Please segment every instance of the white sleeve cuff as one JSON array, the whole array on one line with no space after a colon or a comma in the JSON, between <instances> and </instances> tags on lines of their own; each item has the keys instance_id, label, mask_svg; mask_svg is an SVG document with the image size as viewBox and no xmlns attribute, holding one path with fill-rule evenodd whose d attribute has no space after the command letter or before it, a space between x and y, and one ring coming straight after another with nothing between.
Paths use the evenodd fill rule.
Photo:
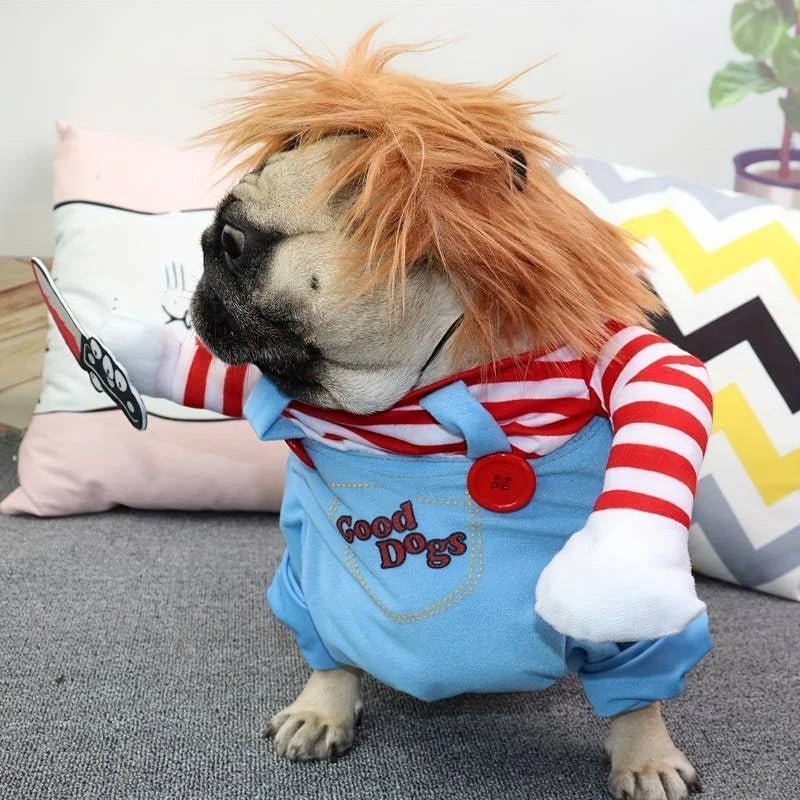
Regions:
<instances>
[{"instance_id":1,"label":"white sleeve cuff","mask_svg":"<svg viewBox=\"0 0 800 800\"><path fill-rule=\"evenodd\" d=\"M536 612L561 633L580 640L621 642L645 640L676 634L703 612L705 606L696 595L689 557L686 529L677 523L645 512L611 509L593 513L582 530L573 535L541 574L536 589Z\"/></svg>"},{"instance_id":2,"label":"white sleeve cuff","mask_svg":"<svg viewBox=\"0 0 800 800\"><path fill-rule=\"evenodd\" d=\"M164 326L145 322L122 314L111 314L102 325L101 338L128 373L131 382L141 394L153 397L170 397L172 380L177 363L177 356L184 337Z\"/></svg>"}]
</instances>

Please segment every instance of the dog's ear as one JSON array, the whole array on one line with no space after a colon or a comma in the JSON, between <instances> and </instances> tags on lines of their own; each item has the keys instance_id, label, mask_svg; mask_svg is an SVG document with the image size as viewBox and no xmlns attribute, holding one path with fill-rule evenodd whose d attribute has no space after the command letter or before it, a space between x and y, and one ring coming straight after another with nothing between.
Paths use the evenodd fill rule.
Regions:
<instances>
[{"instance_id":1,"label":"dog's ear","mask_svg":"<svg viewBox=\"0 0 800 800\"><path fill-rule=\"evenodd\" d=\"M509 158L509 162L512 172L512 178L514 186L520 191L524 190L527 184L527 176L528 170L527 159L522 151L514 148L506 150Z\"/></svg>"}]
</instances>

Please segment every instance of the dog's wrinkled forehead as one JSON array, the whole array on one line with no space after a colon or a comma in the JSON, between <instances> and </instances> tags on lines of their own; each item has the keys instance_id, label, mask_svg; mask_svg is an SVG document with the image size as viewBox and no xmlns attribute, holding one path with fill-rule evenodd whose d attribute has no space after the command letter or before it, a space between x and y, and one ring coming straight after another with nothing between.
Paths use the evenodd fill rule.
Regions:
<instances>
[{"instance_id":1,"label":"dog's wrinkled forehead","mask_svg":"<svg viewBox=\"0 0 800 800\"><path fill-rule=\"evenodd\" d=\"M244 176L231 191L223 206L235 204L250 226L263 230L278 230L285 236L328 231L336 224L337 211L318 190L321 183L328 175L342 149L348 145L347 137L332 137L307 146L273 155L257 170Z\"/></svg>"}]
</instances>

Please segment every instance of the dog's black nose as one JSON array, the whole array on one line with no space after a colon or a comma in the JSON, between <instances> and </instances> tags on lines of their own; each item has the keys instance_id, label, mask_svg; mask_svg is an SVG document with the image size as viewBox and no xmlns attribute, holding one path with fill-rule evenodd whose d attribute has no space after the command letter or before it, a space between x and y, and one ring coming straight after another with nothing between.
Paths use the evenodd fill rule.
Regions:
<instances>
[{"instance_id":1,"label":"dog's black nose","mask_svg":"<svg viewBox=\"0 0 800 800\"><path fill-rule=\"evenodd\" d=\"M229 224L225 224L220 235L220 244L230 265L237 266L242 256L244 250L246 237L242 231Z\"/></svg>"}]
</instances>

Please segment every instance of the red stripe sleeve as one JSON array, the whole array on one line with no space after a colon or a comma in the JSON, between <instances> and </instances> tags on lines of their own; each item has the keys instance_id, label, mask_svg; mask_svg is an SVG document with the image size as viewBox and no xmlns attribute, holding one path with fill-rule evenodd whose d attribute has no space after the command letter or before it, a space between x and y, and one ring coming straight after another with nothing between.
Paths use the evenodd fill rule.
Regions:
<instances>
[{"instance_id":1,"label":"red stripe sleeve","mask_svg":"<svg viewBox=\"0 0 800 800\"><path fill-rule=\"evenodd\" d=\"M643 444L620 444L612 446L607 468L624 467L647 470L666 475L682 482L694 493L696 486L697 475L694 466L685 457L664 448Z\"/></svg>"},{"instance_id":2,"label":"red stripe sleeve","mask_svg":"<svg viewBox=\"0 0 800 800\"><path fill-rule=\"evenodd\" d=\"M691 519L682 509L668 501L649 495L633 491L619 490L610 490L602 493L595 506L596 511L611 509L629 509L647 512L674 520L687 528L691 525Z\"/></svg>"},{"instance_id":3,"label":"red stripe sleeve","mask_svg":"<svg viewBox=\"0 0 800 800\"><path fill-rule=\"evenodd\" d=\"M612 391L621 373L631 359L650 345L666 343L666 340L656 334L643 332L641 335L624 345L606 367L601 378L602 399L604 406L608 408Z\"/></svg>"},{"instance_id":4,"label":"red stripe sleeve","mask_svg":"<svg viewBox=\"0 0 800 800\"><path fill-rule=\"evenodd\" d=\"M713 401L712 394L708 386L696 377L680 370L674 369L668 364L660 362L647 367L637 374L630 382L650 381L687 389L694 393L703 403L710 413L713 409ZM697 361L693 366L702 367L701 362Z\"/></svg>"},{"instance_id":5,"label":"red stripe sleeve","mask_svg":"<svg viewBox=\"0 0 800 800\"><path fill-rule=\"evenodd\" d=\"M183 401L183 405L196 408L204 408L206 383L212 360L212 354L198 343L197 349L191 363L187 378Z\"/></svg>"},{"instance_id":6,"label":"red stripe sleeve","mask_svg":"<svg viewBox=\"0 0 800 800\"><path fill-rule=\"evenodd\" d=\"M689 412L679 407L656 401L637 401L623 406L612 413L612 424L615 431L630 423L654 423L677 429L691 437L696 441L700 448L704 451L708 441L708 431L703 423Z\"/></svg>"},{"instance_id":7,"label":"red stripe sleeve","mask_svg":"<svg viewBox=\"0 0 800 800\"><path fill-rule=\"evenodd\" d=\"M223 392L222 403L223 401L222 413L227 416L240 418L243 414L243 396L244 386L247 369L247 365L231 366L226 370L223 388Z\"/></svg>"},{"instance_id":8,"label":"red stripe sleeve","mask_svg":"<svg viewBox=\"0 0 800 800\"><path fill-rule=\"evenodd\" d=\"M702 362L660 336L641 329L631 329L622 334L629 340L615 351L616 341L610 339L589 378L590 385L601 395L599 399L609 416L614 433L607 468L616 470L595 504L595 511L610 509L643 511L675 521L688 528L691 522L690 509L684 510L683 492L674 485L659 478L665 476L681 483L694 493L709 434L708 424L713 405L713 397ZM683 436L689 436L698 446L697 452L687 447ZM629 482L620 468L634 469ZM622 431L635 423L642 426L627 430L623 440ZM652 481L647 482L647 473L652 474ZM633 358L637 368L630 368Z\"/></svg>"}]
</instances>

